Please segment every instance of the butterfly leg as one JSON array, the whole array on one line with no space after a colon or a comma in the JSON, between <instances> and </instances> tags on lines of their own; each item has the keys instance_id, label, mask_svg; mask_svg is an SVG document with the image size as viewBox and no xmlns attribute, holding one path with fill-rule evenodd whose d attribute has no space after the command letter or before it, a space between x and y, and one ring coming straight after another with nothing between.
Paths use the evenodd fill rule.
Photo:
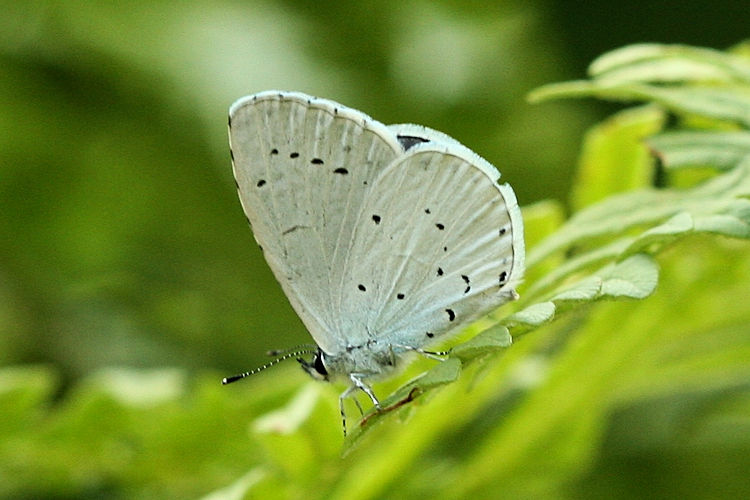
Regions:
<instances>
[{"instance_id":1,"label":"butterfly leg","mask_svg":"<svg viewBox=\"0 0 750 500\"><path fill-rule=\"evenodd\" d=\"M364 412L362 407L359 401L356 397L352 397L353 400L359 411L361 416L364 416Z\"/></svg>"},{"instance_id":2,"label":"butterfly leg","mask_svg":"<svg viewBox=\"0 0 750 500\"><path fill-rule=\"evenodd\" d=\"M339 399L340 415L341 413L343 431L344 437L347 434L346 417L344 405L344 400L348 397L350 397L355 390L359 389L366 393L370 398L375 406L379 411L381 408L380 403L371 388L356 374L350 374L350 378L353 383L353 385L348 388L340 395ZM357 399L353 397L356 405L363 416L364 414L361 405Z\"/></svg>"},{"instance_id":3,"label":"butterfly leg","mask_svg":"<svg viewBox=\"0 0 750 500\"><path fill-rule=\"evenodd\" d=\"M444 356L448 356L450 353L450 351L427 351L417 347L410 346L399 344L392 344L392 347L397 347L416 352L428 358L437 360L444 361Z\"/></svg>"},{"instance_id":4,"label":"butterfly leg","mask_svg":"<svg viewBox=\"0 0 750 500\"><path fill-rule=\"evenodd\" d=\"M370 387L362 380L358 374L350 374L350 378L352 381L355 387L361 390L366 393L373 403L375 407L379 410L381 407L379 401Z\"/></svg>"},{"instance_id":5,"label":"butterfly leg","mask_svg":"<svg viewBox=\"0 0 750 500\"><path fill-rule=\"evenodd\" d=\"M346 436L347 434L346 417L344 405L344 400L352 393L356 386L351 386L345 390L339 397L339 403L341 419L342 419L343 435Z\"/></svg>"}]
</instances>

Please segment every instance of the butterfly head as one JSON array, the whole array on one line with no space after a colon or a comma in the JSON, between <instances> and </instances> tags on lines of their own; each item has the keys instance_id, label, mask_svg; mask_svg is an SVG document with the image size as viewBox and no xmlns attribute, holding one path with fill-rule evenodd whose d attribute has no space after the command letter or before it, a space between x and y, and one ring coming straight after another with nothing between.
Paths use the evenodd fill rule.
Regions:
<instances>
[{"instance_id":1,"label":"butterfly head","mask_svg":"<svg viewBox=\"0 0 750 500\"><path fill-rule=\"evenodd\" d=\"M302 358L297 358L297 360L305 371L317 380L329 381L329 373L324 363L322 350L318 349L315 353L311 361L307 361Z\"/></svg>"}]
</instances>

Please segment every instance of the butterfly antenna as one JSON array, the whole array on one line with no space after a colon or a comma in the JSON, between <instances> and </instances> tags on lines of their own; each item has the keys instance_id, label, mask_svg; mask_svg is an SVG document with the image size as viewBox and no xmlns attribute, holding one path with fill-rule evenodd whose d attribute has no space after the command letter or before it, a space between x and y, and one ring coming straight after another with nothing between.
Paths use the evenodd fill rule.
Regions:
<instances>
[{"instance_id":1,"label":"butterfly antenna","mask_svg":"<svg viewBox=\"0 0 750 500\"><path fill-rule=\"evenodd\" d=\"M317 351L317 346L301 346L295 350L288 350L282 355L252 370L239 374L233 376L227 377L222 380L222 386L231 383L258 373L285 360L298 357L305 354L310 354ZM276 351L271 351L271 353L278 352Z\"/></svg>"},{"instance_id":2,"label":"butterfly antenna","mask_svg":"<svg viewBox=\"0 0 750 500\"><path fill-rule=\"evenodd\" d=\"M314 352L317 350L317 346L313 344L303 344L284 349L276 349L267 351L266 354L268 356L283 356L287 354L294 353L299 353L301 354Z\"/></svg>"}]
</instances>

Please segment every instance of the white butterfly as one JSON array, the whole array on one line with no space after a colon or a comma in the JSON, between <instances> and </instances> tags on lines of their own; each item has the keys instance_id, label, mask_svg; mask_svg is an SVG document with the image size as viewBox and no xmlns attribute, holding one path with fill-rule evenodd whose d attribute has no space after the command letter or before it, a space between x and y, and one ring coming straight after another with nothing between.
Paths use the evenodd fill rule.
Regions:
<instances>
[{"instance_id":1,"label":"white butterfly","mask_svg":"<svg viewBox=\"0 0 750 500\"><path fill-rule=\"evenodd\" d=\"M517 296L514 287L522 277L524 265L523 223L516 198L509 184L497 184L500 174L492 165L445 134L417 125L384 125L362 113L331 101L295 92L268 91L238 99L229 110L229 133L234 173L242 206L267 262L293 306L317 344L317 348L290 353L279 359L315 352L311 362L298 359L306 371L317 378L345 377L351 385L339 398L346 433L343 401L357 389L364 391L378 409L380 405L367 381L392 372L410 352L430 353L422 349ZM227 383L259 371L255 370L223 380Z\"/></svg>"}]
</instances>

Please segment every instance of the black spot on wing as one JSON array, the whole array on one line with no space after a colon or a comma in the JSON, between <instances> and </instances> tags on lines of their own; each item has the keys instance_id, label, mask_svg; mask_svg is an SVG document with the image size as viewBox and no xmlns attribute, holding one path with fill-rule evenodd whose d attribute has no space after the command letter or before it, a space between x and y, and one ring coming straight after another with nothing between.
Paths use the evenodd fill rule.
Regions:
<instances>
[{"instance_id":1,"label":"black spot on wing","mask_svg":"<svg viewBox=\"0 0 750 500\"><path fill-rule=\"evenodd\" d=\"M507 279L507 273L506 271L502 271L499 275L499 285L502 286L504 285Z\"/></svg>"},{"instance_id":2,"label":"black spot on wing","mask_svg":"<svg viewBox=\"0 0 750 500\"><path fill-rule=\"evenodd\" d=\"M261 179L257 182L256 186L259 187L261 187L265 185L266 183L267 182L263 179Z\"/></svg>"},{"instance_id":3,"label":"black spot on wing","mask_svg":"<svg viewBox=\"0 0 750 500\"><path fill-rule=\"evenodd\" d=\"M447 309L445 310L448 315L449 319L450 322L454 321L456 317L455 312L451 309Z\"/></svg>"},{"instance_id":4,"label":"black spot on wing","mask_svg":"<svg viewBox=\"0 0 750 500\"><path fill-rule=\"evenodd\" d=\"M372 216L372 220L376 223L374 224L378 224L381 222L381 218L379 215L375 214Z\"/></svg>"},{"instance_id":5,"label":"black spot on wing","mask_svg":"<svg viewBox=\"0 0 750 500\"><path fill-rule=\"evenodd\" d=\"M437 276L443 276L444 272L442 268L440 267L438 267L437 272Z\"/></svg>"},{"instance_id":6,"label":"black spot on wing","mask_svg":"<svg viewBox=\"0 0 750 500\"><path fill-rule=\"evenodd\" d=\"M339 167L332 171L335 173L345 175L349 173L347 169L342 167Z\"/></svg>"},{"instance_id":7,"label":"black spot on wing","mask_svg":"<svg viewBox=\"0 0 750 500\"><path fill-rule=\"evenodd\" d=\"M436 223L438 224L435 224L438 229L440 230L444 230L445 228L444 224L440 223Z\"/></svg>"},{"instance_id":8,"label":"black spot on wing","mask_svg":"<svg viewBox=\"0 0 750 500\"><path fill-rule=\"evenodd\" d=\"M434 333L430 332L426 332L426 336L429 338L433 338L434 337Z\"/></svg>"},{"instance_id":9,"label":"black spot on wing","mask_svg":"<svg viewBox=\"0 0 750 500\"><path fill-rule=\"evenodd\" d=\"M299 157L299 153L297 152L293 152L288 156L292 159L294 159Z\"/></svg>"},{"instance_id":10,"label":"black spot on wing","mask_svg":"<svg viewBox=\"0 0 750 500\"><path fill-rule=\"evenodd\" d=\"M359 290L363 292L367 291L366 290L366 288L363 284L359 284L358 287Z\"/></svg>"},{"instance_id":11,"label":"black spot on wing","mask_svg":"<svg viewBox=\"0 0 750 500\"><path fill-rule=\"evenodd\" d=\"M272 155L277 155L279 153L278 149L274 148L270 151L271 156Z\"/></svg>"},{"instance_id":12,"label":"black spot on wing","mask_svg":"<svg viewBox=\"0 0 750 500\"><path fill-rule=\"evenodd\" d=\"M325 163L324 162L322 159L318 158L314 158L311 160L311 164L317 165L321 165Z\"/></svg>"},{"instance_id":13,"label":"black spot on wing","mask_svg":"<svg viewBox=\"0 0 750 500\"><path fill-rule=\"evenodd\" d=\"M429 142L429 140L422 137L405 135L397 135L397 139L406 152L407 151L414 146L422 143Z\"/></svg>"},{"instance_id":14,"label":"black spot on wing","mask_svg":"<svg viewBox=\"0 0 750 500\"><path fill-rule=\"evenodd\" d=\"M405 296L403 293L398 293L397 295L397 299L402 300L406 297Z\"/></svg>"}]
</instances>

